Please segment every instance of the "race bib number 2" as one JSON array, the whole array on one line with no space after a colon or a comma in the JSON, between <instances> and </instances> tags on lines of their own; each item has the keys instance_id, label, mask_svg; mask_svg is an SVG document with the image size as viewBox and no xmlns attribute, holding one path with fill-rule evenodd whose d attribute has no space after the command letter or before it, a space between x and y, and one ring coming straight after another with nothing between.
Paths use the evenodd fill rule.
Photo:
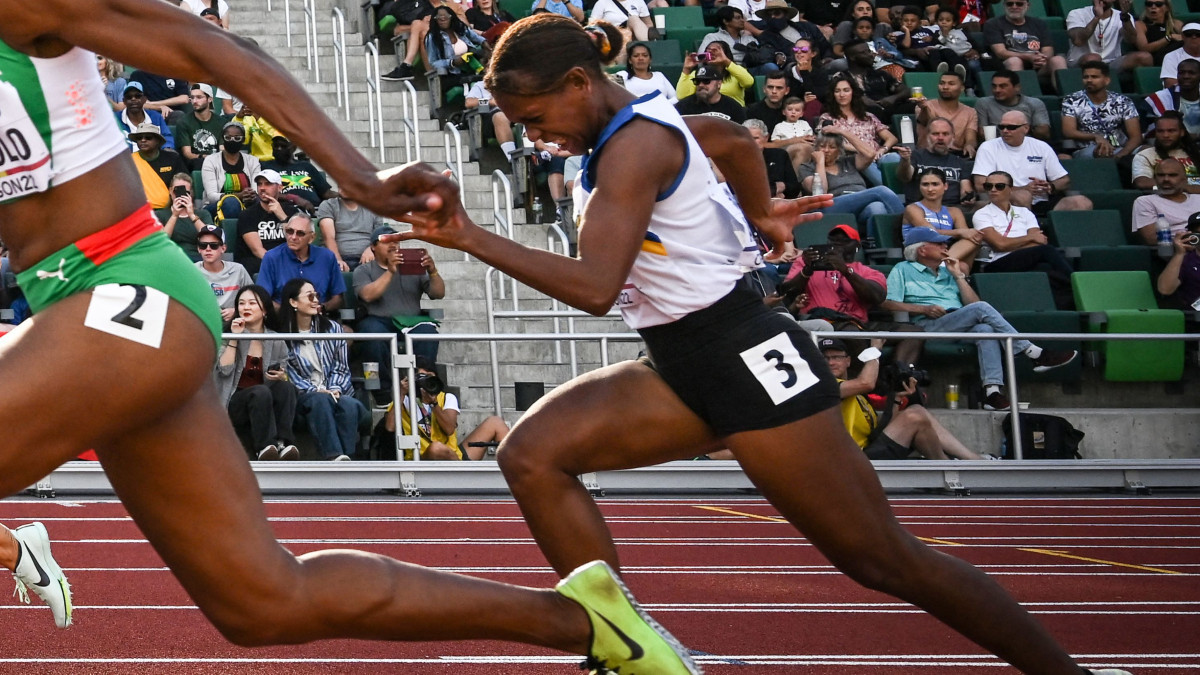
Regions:
<instances>
[{"instance_id":1,"label":"race bib number 2","mask_svg":"<svg viewBox=\"0 0 1200 675\"><path fill-rule=\"evenodd\" d=\"M85 326L158 349L164 333L169 297L161 291L141 285L105 284L94 288L85 320Z\"/></svg>"},{"instance_id":2,"label":"race bib number 2","mask_svg":"<svg viewBox=\"0 0 1200 675\"><path fill-rule=\"evenodd\" d=\"M740 353L741 357L752 374L768 394L775 405L781 404L818 383L819 379L811 370L807 362L801 357L787 334L780 334Z\"/></svg>"}]
</instances>

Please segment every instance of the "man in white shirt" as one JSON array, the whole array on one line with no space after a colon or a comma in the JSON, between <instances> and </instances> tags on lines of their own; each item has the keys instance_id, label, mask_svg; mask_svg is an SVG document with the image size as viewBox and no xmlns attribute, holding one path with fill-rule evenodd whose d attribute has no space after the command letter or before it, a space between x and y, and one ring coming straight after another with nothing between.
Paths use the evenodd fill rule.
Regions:
<instances>
[{"instance_id":1,"label":"man in white shirt","mask_svg":"<svg viewBox=\"0 0 1200 675\"><path fill-rule=\"evenodd\" d=\"M1160 76L1165 87L1169 89L1177 85L1177 69L1180 62L1187 59L1200 59L1200 23L1193 22L1184 25L1181 32L1183 39L1183 46L1167 54L1163 60Z\"/></svg>"},{"instance_id":2,"label":"man in white shirt","mask_svg":"<svg viewBox=\"0 0 1200 675\"><path fill-rule=\"evenodd\" d=\"M1121 47L1123 42L1132 45L1136 44L1135 18L1129 10L1114 9L1117 0L1093 0L1092 6L1079 8L1069 12L1066 18L1066 25L1071 45L1068 54L1068 66L1074 67L1087 61L1098 60L1105 62L1115 71L1131 70L1137 67L1153 66L1153 57L1147 52L1133 50L1122 56Z\"/></svg>"},{"instance_id":3,"label":"man in white shirt","mask_svg":"<svg viewBox=\"0 0 1200 675\"><path fill-rule=\"evenodd\" d=\"M998 127L999 137L980 145L972 172L977 193L984 196L983 184L988 175L997 171L1004 171L1013 177L1012 204L1032 209L1036 214L1044 214L1051 210L1092 210L1092 202L1084 196L1064 196L1070 184L1070 179L1055 152L1047 143L1028 136L1029 118L1021 111L1011 111L1004 114Z\"/></svg>"},{"instance_id":4,"label":"man in white shirt","mask_svg":"<svg viewBox=\"0 0 1200 675\"><path fill-rule=\"evenodd\" d=\"M636 40L643 41L648 39L648 31L653 24L648 7L645 0L598 0L591 10L590 19L592 23L603 20L616 26ZM624 57L618 59L623 62Z\"/></svg>"},{"instance_id":5,"label":"man in white shirt","mask_svg":"<svg viewBox=\"0 0 1200 675\"><path fill-rule=\"evenodd\" d=\"M1200 212L1200 195L1185 192L1187 181L1185 170L1179 161L1172 159L1163 159L1155 168L1156 193L1137 198L1133 204L1132 225L1133 231L1138 233L1141 240L1148 245L1157 245L1156 221L1159 214L1163 215L1169 224L1172 235L1186 229L1190 216L1194 213Z\"/></svg>"}]
</instances>

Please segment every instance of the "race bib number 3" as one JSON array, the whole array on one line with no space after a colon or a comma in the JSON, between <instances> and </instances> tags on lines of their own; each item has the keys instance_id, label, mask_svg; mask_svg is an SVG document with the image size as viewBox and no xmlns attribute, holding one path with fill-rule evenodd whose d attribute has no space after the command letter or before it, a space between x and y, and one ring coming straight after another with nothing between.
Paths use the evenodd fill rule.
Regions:
<instances>
[{"instance_id":1,"label":"race bib number 3","mask_svg":"<svg viewBox=\"0 0 1200 675\"><path fill-rule=\"evenodd\" d=\"M750 371L771 398L774 404L779 405L818 383L819 379L811 370L807 362L801 357L787 334L781 334L740 353L741 357Z\"/></svg>"},{"instance_id":2,"label":"race bib number 3","mask_svg":"<svg viewBox=\"0 0 1200 675\"><path fill-rule=\"evenodd\" d=\"M164 330L169 299L166 294L155 289L139 285L105 284L94 288L85 321L85 326L155 348L159 348Z\"/></svg>"}]
</instances>

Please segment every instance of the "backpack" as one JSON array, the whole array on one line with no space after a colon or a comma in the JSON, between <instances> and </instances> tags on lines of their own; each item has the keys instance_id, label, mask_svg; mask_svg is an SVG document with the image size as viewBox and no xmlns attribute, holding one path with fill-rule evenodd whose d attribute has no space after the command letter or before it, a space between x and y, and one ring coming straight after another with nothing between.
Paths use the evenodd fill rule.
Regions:
<instances>
[{"instance_id":1,"label":"backpack","mask_svg":"<svg viewBox=\"0 0 1200 675\"><path fill-rule=\"evenodd\" d=\"M1029 413L1020 413L1023 459L1082 459L1079 447L1085 433L1074 428L1066 419L1057 416ZM1006 415L1002 423L1004 435L1004 448L1003 455L1005 459L1013 458L1012 422L1010 414Z\"/></svg>"}]
</instances>

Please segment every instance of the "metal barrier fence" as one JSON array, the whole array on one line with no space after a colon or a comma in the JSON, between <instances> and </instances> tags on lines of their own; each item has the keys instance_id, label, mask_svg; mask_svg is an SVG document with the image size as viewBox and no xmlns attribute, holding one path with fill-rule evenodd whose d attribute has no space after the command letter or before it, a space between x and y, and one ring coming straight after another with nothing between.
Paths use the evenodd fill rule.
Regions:
<instances>
[{"instance_id":1,"label":"metal barrier fence","mask_svg":"<svg viewBox=\"0 0 1200 675\"><path fill-rule=\"evenodd\" d=\"M315 0L304 0L303 10L304 15L306 57L307 69L313 73L315 82L320 83L319 57L318 51L317 28L315 14Z\"/></svg>"},{"instance_id":2,"label":"metal barrier fence","mask_svg":"<svg viewBox=\"0 0 1200 675\"><path fill-rule=\"evenodd\" d=\"M344 110L346 122L351 120L346 46L345 35L345 16L340 8L334 7L331 11L332 35L332 44L334 53L335 95L338 107Z\"/></svg>"},{"instance_id":3,"label":"metal barrier fence","mask_svg":"<svg viewBox=\"0 0 1200 675\"><path fill-rule=\"evenodd\" d=\"M443 129L443 143L445 164L459 187L460 202L466 208L466 196L464 182L464 162L462 136L460 131L454 124L447 122Z\"/></svg>"},{"instance_id":4,"label":"metal barrier fence","mask_svg":"<svg viewBox=\"0 0 1200 675\"><path fill-rule=\"evenodd\" d=\"M405 79L402 83L401 94L401 119L404 129L404 143L406 162L412 162L421 161L421 142L419 124L419 104L416 90L411 81Z\"/></svg>"},{"instance_id":5,"label":"metal barrier fence","mask_svg":"<svg viewBox=\"0 0 1200 675\"><path fill-rule=\"evenodd\" d=\"M367 92L368 123L370 143L374 145L379 150L379 160L381 164L386 163L386 153L385 146L379 57L378 46L372 41L365 46L364 57L366 65L365 76Z\"/></svg>"}]
</instances>

